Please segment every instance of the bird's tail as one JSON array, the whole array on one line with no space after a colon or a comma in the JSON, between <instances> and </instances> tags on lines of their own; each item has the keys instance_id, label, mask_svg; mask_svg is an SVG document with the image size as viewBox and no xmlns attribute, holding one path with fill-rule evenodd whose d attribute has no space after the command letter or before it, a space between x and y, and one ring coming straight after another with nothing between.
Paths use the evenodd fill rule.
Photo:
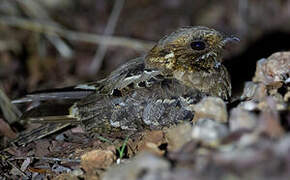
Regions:
<instances>
[{"instance_id":1,"label":"bird's tail","mask_svg":"<svg viewBox=\"0 0 290 180\"><path fill-rule=\"evenodd\" d=\"M71 115L70 109L76 101L80 99L85 97L94 91L90 91L72 90L62 89L61 91L41 92L28 95L23 98L13 101L17 106L22 108L23 114L20 120L20 124L24 124L37 123L42 125L38 128L33 130L27 133L21 134L15 139L11 143L18 145L24 145L52 134L72 125L78 124L79 120Z\"/></svg>"},{"instance_id":2,"label":"bird's tail","mask_svg":"<svg viewBox=\"0 0 290 180\"><path fill-rule=\"evenodd\" d=\"M21 134L20 133L19 137L13 140L12 143L16 145L24 145L52 134L64 129L64 128L75 125L80 123L79 119L70 115L70 109L68 105L61 105L61 109L55 108L59 105L54 105L49 106L40 106L36 108L29 111L25 112L21 118L21 122L22 121L29 124L33 123L37 123L42 125L41 126L27 133ZM54 109L58 109L58 112Z\"/></svg>"},{"instance_id":3,"label":"bird's tail","mask_svg":"<svg viewBox=\"0 0 290 180\"><path fill-rule=\"evenodd\" d=\"M12 145L20 146L25 145L31 142L35 141L52 134L65 128L70 126L72 124L68 123L63 124L61 123L56 123L52 124L45 124L40 126L40 127L33 130L29 132L24 134L20 134L17 139L12 140L9 144L14 144Z\"/></svg>"}]
</instances>

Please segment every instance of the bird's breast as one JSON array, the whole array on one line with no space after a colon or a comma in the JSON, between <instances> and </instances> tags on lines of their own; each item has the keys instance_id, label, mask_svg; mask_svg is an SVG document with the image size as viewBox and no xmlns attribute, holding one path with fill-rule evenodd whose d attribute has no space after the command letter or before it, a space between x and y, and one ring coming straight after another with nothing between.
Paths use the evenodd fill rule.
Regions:
<instances>
[{"instance_id":1,"label":"bird's breast","mask_svg":"<svg viewBox=\"0 0 290 180\"><path fill-rule=\"evenodd\" d=\"M207 71L174 71L172 76L183 84L190 88L196 89L202 92L213 96L217 96L222 98L224 99L228 99L231 94L231 88L230 79L229 75L227 71L224 67L221 67L217 69L211 69Z\"/></svg>"}]
</instances>

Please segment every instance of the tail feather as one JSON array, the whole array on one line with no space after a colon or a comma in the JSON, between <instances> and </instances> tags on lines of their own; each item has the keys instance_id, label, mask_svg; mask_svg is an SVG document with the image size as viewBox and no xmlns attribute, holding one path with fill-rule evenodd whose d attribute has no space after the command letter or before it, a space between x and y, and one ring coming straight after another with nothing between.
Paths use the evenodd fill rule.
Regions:
<instances>
[{"instance_id":1,"label":"tail feather","mask_svg":"<svg viewBox=\"0 0 290 180\"><path fill-rule=\"evenodd\" d=\"M64 115L62 116L52 116L36 117L30 117L26 119L28 121L26 122L35 123L39 123L43 124L50 123L55 123L66 124L64 123L76 124L80 122L77 118L73 117L70 115Z\"/></svg>"},{"instance_id":2,"label":"tail feather","mask_svg":"<svg viewBox=\"0 0 290 180\"><path fill-rule=\"evenodd\" d=\"M54 124L46 124L25 134L20 135L20 136L12 141L11 144L13 144L17 146L20 146L25 145L31 142L35 141L52 134L61 130L71 125L70 123L63 124L61 123L56 123Z\"/></svg>"},{"instance_id":3,"label":"tail feather","mask_svg":"<svg viewBox=\"0 0 290 180\"><path fill-rule=\"evenodd\" d=\"M58 100L78 100L83 98L93 93L93 91L70 91L66 92L49 92L33 94L29 94L22 98L18 99L12 101L13 104L19 104L33 102L41 101Z\"/></svg>"},{"instance_id":4,"label":"tail feather","mask_svg":"<svg viewBox=\"0 0 290 180\"><path fill-rule=\"evenodd\" d=\"M40 139L45 137L62 130L67 127L77 124L81 122L76 118L69 115L61 115L59 116L48 116L32 117L28 117L24 119L22 119L28 123L37 123L42 124L39 128L33 129L33 130L29 132L24 134L20 134L18 138L15 139L10 143L18 146L23 145L25 145L29 143Z\"/></svg>"},{"instance_id":5,"label":"tail feather","mask_svg":"<svg viewBox=\"0 0 290 180\"><path fill-rule=\"evenodd\" d=\"M66 88L40 91L29 94L22 98L12 101L12 103L17 104L21 108L23 112L20 123L39 123L43 125L27 133L22 134L17 138L10 143L17 145L24 145L52 134L61 130L71 125L78 124L80 121L75 117L71 114L70 109L75 102L95 92L95 90L85 89L83 88L70 87Z\"/></svg>"}]
</instances>

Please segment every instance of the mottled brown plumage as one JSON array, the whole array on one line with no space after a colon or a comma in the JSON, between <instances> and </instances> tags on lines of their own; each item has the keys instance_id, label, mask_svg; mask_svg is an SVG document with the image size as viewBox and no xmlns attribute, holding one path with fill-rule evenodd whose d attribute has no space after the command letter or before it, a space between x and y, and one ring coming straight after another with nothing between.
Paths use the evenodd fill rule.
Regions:
<instances>
[{"instance_id":1,"label":"mottled brown plumage","mask_svg":"<svg viewBox=\"0 0 290 180\"><path fill-rule=\"evenodd\" d=\"M105 79L95 82L76 86L75 89L92 91L95 92L75 102L70 108L69 115L64 116L28 117L32 120L40 122L69 122L63 120L68 120L75 123L80 123L87 132L94 134L111 135L115 133L126 134L130 131L132 132L141 131L145 129L158 129L165 127L184 121L191 121L194 115L191 105L197 102L203 97L208 95L221 97L225 100L229 100L231 93L231 85L229 75L225 67L221 64L222 60L222 50L225 44L235 38L226 37L217 31L206 27L184 27L163 38L148 52L146 56L134 59L123 65L113 72Z\"/></svg>"},{"instance_id":2,"label":"mottled brown plumage","mask_svg":"<svg viewBox=\"0 0 290 180\"><path fill-rule=\"evenodd\" d=\"M229 75L225 67L221 65L222 59L221 54L224 46L229 40L233 40L235 39L225 37L216 30L205 27L188 27L186 28L182 28L168 36L161 39L158 43L147 55L145 61L147 68L153 68L161 70L161 73L165 75L171 76L190 88L194 88L199 90L204 93L215 96L218 96L226 100L230 99L231 93L231 87ZM193 43L204 43L204 49L193 49Z\"/></svg>"}]
</instances>

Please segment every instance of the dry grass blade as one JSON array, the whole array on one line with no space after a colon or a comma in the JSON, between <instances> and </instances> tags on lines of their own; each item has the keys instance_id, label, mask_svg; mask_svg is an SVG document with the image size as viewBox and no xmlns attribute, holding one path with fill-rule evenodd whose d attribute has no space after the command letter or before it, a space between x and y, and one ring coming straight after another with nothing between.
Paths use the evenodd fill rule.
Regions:
<instances>
[{"instance_id":1,"label":"dry grass blade","mask_svg":"<svg viewBox=\"0 0 290 180\"><path fill-rule=\"evenodd\" d=\"M134 49L140 51L146 51L152 48L155 43L150 41L145 41L137 39L130 38L124 37L110 36L106 36L88 33L79 32L65 29L60 27L55 26L48 22L41 22L33 20L29 20L22 18L6 16L0 16L0 25L3 25L15 27L35 32L40 33L51 35L57 34L58 35L69 40L76 41L80 41L95 44L102 44L110 46L120 46L129 48Z\"/></svg>"},{"instance_id":2,"label":"dry grass blade","mask_svg":"<svg viewBox=\"0 0 290 180\"><path fill-rule=\"evenodd\" d=\"M43 8L41 6L37 1L29 0L17 0L17 2L25 13L26 14L33 19L42 20L44 20L56 26L62 27L57 23L55 22L50 17L48 12ZM73 53L72 49L56 34L53 34L53 36L50 35L46 35L46 37L55 47L62 56L67 58L72 57Z\"/></svg>"},{"instance_id":3,"label":"dry grass blade","mask_svg":"<svg viewBox=\"0 0 290 180\"><path fill-rule=\"evenodd\" d=\"M13 157L8 159L9 161L20 160L26 160L28 158L40 160L52 161L61 162L70 162L79 163L82 161L79 159L75 159L63 158L47 157L41 157L36 156L32 157Z\"/></svg>"},{"instance_id":4,"label":"dry grass blade","mask_svg":"<svg viewBox=\"0 0 290 180\"><path fill-rule=\"evenodd\" d=\"M111 14L105 30L104 35L108 35L109 36L113 34L115 30L116 25L119 18L120 14L125 2L125 0L115 0L115 3ZM98 48L98 49L94 57L89 70L91 75L93 75L97 73L101 67L104 57L107 51L107 45L103 44L101 44Z\"/></svg>"},{"instance_id":5,"label":"dry grass blade","mask_svg":"<svg viewBox=\"0 0 290 180\"><path fill-rule=\"evenodd\" d=\"M0 89L0 106L3 114L6 120L9 124L13 124L12 123L17 121L21 115L21 113L15 105L11 103L9 99L6 95L2 89L1 87Z\"/></svg>"}]
</instances>

